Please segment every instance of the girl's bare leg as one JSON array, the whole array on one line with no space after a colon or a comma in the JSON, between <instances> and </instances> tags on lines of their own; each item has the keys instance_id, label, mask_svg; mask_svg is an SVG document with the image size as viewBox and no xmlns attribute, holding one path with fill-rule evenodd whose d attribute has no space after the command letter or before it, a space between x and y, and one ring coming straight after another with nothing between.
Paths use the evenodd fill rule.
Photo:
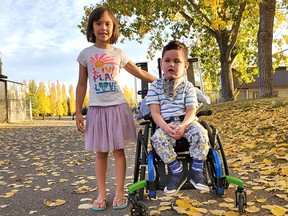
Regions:
<instances>
[{"instance_id":1,"label":"girl's bare leg","mask_svg":"<svg viewBox=\"0 0 288 216\"><path fill-rule=\"evenodd\" d=\"M107 164L108 152L96 152L95 165L96 177L97 181L98 193L97 201L100 202L103 200L106 200L106 180ZM99 203L94 202L95 207L99 207L103 207L105 204L105 202L100 203L100 206L99 205ZM98 206L97 205L98 203Z\"/></svg>"},{"instance_id":2,"label":"girl's bare leg","mask_svg":"<svg viewBox=\"0 0 288 216\"><path fill-rule=\"evenodd\" d=\"M115 166L116 182L116 186L115 199L113 203L114 206L121 205L125 203L125 199L122 199L124 196L124 185L126 173L126 159L124 149L120 149L118 150L114 150L113 155L114 153L115 162ZM120 201L118 202L114 202L117 200L118 200Z\"/></svg>"}]
</instances>

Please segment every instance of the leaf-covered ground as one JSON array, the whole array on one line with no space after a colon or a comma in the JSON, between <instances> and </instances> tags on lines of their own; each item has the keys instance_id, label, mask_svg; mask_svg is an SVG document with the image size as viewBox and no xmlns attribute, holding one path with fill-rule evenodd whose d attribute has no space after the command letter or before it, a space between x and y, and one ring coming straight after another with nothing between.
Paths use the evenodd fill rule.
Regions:
<instances>
[{"instance_id":1,"label":"leaf-covered ground","mask_svg":"<svg viewBox=\"0 0 288 216\"><path fill-rule=\"evenodd\" d=\"M94 174L94 153L84 151L83 144L84 136L76 131L75 122L69 119L60 120L40 120L11 124L0 124L0 215L126 215L128 210L113 211L110 204L114 196L115 179L114 174L113 157L109 156L109 164L107 178L107 185L109 206L105 211L98 214L90 211L91 203L96 197L96 182ZM259 99L224 103L205 107L213 110L213 116L202 118L217 127L223 142L231 174L242 179L244 182L248 200L246 215L283 215L288 214L287 194L288 182L287 148L288 144L288 99ZM235 187L230 186L222 197L218 197L213 193L200 193L196 190L181 190L179 196L171 197L165 197L162 191L157 191L157 198L153 200L145 200L144 202L149 208L151 215L178 215L177 211L189 215L238 215L237 210L234 206L234 198ZM135 145L131 144L126 149L127 163L127 169L126 188L132 183L133 179ZM177 204L178 208L172 208L171 203Z\"/></svg>"}]
</instances>

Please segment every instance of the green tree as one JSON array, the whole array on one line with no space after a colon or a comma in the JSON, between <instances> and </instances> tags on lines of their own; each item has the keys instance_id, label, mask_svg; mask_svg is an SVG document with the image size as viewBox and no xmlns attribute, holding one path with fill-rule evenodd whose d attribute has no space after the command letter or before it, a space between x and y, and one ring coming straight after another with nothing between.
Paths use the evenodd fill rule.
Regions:
<instances>
[{"instance_id":1,"label":"green tree","mask_svg":"<svg viewBox=\"0 0 288 216\"><path fill-rule=\"evenodd\" d=\"M63 83L62 85L62 98L63 102L62 100L63 108L63 115L66 116L68 115L68 103L67 98L66 87Z\"/></svg>"},{"instance_id":2,"label":"green tree","mask_svg":"<svg viewBox=\"0 0 288 216\"><path fill-rule=\"evenodd\" d=\"M73 121L74 119L74 118L76 110L76 106L75 97L73 85L71 84L69 87L69 104L70 112L72 116Z\"/></svg>"},{"instance_id":3,"label":"green tree","mask_svg":"<svg viewBox=\"0 0 288 216\"><path fill-rule=\"evenodd\" d=\"M163 43L173 39L180 39L191 45L191 52L192 56L200 57L210 75L204 76L210 78L214 83L217 79L217 75L220 74L222 97L223 101L234 100L234 91L232 71L232 63L239 52L244 53L252 53L250 46L246 46L256 42L257 21L255 13L258 9L256 2L247 0L232 1L228 0L188 0L159 1L149 0L122 0L118 1L110 0L105 0L100 2L113 10L119 21L122 35L129 39L135 39L140 42L149 33L150 45L148 54L152 59L156 50L162 49ZM84 16L80 26L83 33L85 33L87 18L88 17ZM87 16L94 7L85 7L85 14ZM248 27L250 30L243 31L244 27ZM237 38L248 38L242 41ZM214 65L211 70L208 66Z\"/></svg>"},{"instance_id":4,"label":"green tree","mask_svg":"<svg viewBox=\"0 0 288 216\"><path fill-rule=\"evenodd\" d=\"M39 85L37 92L37 99L39 106L39 113L42 117L44 121L46 115L51 112L50 107L50 99L47 94L46 91L46 87L44 83L45 82L40 82Z\"/></svg>"},{"instance_id":5,"label":"green tree","mask_svg":"<svg viewBox=\"0 0 288 216\"><path fill-rule=\"evenodd\" d=\"M29 98L31 102L32 106L32 113L33 117L38 117L39 113L39 106L37 98L37 85L35 80L30 80L28 85L29 93Z\"/></svg>"},{"instance_id":6,"label":"green tree","mask_svg":"<svg viewBox=\"0 0 288 216\"><path fill-rule=\"evenodd\" d=\"M50 88L49 92L50 104L51 116L53 117L57 115L57 99L56 88L54 83L48 85L50 86L49 90Z\"/></svg>"},{"instance_id":7,"label":"green tree","mask_svg":"<svg viewBox=\"0 0 288 216\"><path fill-rule=\"evenodd\" d=\"M58 80L57 83L57 94L56 109L56 114L59 118L59 121L63 115L64 111L63 104L63 97L60 83L59 82Z\"/></svg>"}]
</instances>

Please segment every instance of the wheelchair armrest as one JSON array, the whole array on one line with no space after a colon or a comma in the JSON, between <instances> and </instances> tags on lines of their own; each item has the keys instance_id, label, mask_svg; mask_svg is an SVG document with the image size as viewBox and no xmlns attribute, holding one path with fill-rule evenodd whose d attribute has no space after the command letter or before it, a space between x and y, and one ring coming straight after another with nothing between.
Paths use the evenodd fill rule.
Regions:
<instances>
[{"instance_id":1,"label":"wheelchair armrest","mask_svg":"<svg viewBox=\"0 0 288 216\"><path fill-rule=\"evenodd\" d=\"M212 115L212 110L204 110L199 112L195 115L198 117L203 116L208 116Z\"/></svg>"}]
</instances>

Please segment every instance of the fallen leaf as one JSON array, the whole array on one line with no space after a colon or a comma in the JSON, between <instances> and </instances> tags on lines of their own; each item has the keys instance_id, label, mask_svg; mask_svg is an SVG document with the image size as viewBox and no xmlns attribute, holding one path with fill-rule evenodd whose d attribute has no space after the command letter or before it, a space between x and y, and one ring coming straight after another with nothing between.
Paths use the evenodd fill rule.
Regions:
<instances>
[{"instance_id":1,"label":"fallen leaf","mask_svg":"<svg viewBox=\"0 0 288 216\"><path fill-rule=\"evenodd\" d=\"M255 213L260 211L260 208L259 208L255 206L250 206L246 208L245 207L245 211L246 211L250 213Z\"/></svg>"},{"instance_id":2,"label":"fallen leaf","mask_svg":"<svg viewBox=\"0 0 288 216\"><path fill-rule=\"evenodd\" d=\"M78 209L90 209L94 206L91 204L82 204L78 206Z\"/></svg>"},{"instance_id":3,"label":"fallen leaf","mask_svg":"<svg viewBox=\"0 0 288 216\"><path fill-rule=\"evenodd\" d=\"M282 207L277 205L273 205L273 206L270 210L273 215L277 216L281 216L285 215L285 214L287 211L288 210Z\"/></svg>"}]
</instances>

